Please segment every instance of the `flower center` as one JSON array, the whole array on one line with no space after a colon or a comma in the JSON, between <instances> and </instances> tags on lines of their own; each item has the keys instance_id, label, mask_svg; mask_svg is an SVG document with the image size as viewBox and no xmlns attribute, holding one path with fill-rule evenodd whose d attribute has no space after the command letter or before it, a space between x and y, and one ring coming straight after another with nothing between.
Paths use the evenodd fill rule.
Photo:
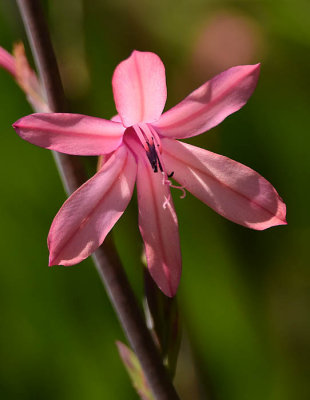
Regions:
<instances>
[{"instance_id":1,"label":"flower center","mask_svg":"<svg viewBox=\"0 0 310 400\"><path fill-rule=\"evenodd\" d=\"M151 125L144 123L139 123L127 128L129 132L135 131L136 137L140 142L146 153L147 157L154 172L155 173L160 172L162 175L164 185L167 185L172 188L180 189L182 192L181 198L184 198L186 194L183 186L178 186L173 184L169 179L174 175L173 170L169 175L166 171L161 154L162 148L160 138L155 129ZM132 151L139 154L140 150L135 149L136 138L135 140L130 134L125 140L127 144ZM166 208L166 202L162 205Z\"/></svg>"},{"instance_id":2,"label":"flower center","mask_svg":"<svg viewBox=\"0 0 310 400\"><path fill-rule=\"evenodd\" d=\"M139 123L141 124L136 124L132 126L137 136L145 150L146 154L154 172L156 173L159 171L164 172L163 163L161 157L161 144L160 139L157 133L154 128L150 125L143 123Z\"/></svg>"}]
</instances>

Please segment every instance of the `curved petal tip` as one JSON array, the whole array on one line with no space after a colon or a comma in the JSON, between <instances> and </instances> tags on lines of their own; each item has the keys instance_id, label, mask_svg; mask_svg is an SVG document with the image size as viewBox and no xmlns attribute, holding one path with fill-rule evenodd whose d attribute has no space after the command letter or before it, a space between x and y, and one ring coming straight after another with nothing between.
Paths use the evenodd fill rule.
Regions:
<instances>
[{"instance_id":1,"label":"curved petal tip","mask_svg":"<svg viewBox=\"0 0 310 400\"><path fill-rule=\"evenodd\" d=\"M283 225L284 226L288 224L287 222L286 215L286 205L283 201L281 197L278 195L277 204L278 206L274 216L268 220L265 221L265 222L253 227L249 226L250 228L258 230L265 230L272 227L279 226Z\"/></svg>"},{"instance_id":2,"label":"curved petal tip","mask_svg":"<svg viewBox=\"0 0 310 400\"><path fill-rule=\"evenodd\" d=\"M260 64L252 65L240 65L229 69L223 72L211 79L194 91L181 102L171 109L165 112L155 124L161 135L166 137L182 139L198 135L209 130L222 122L225 118L234 113L244 106L252 94L257 84L260 68Z\"/></svg>"}]
</instances>

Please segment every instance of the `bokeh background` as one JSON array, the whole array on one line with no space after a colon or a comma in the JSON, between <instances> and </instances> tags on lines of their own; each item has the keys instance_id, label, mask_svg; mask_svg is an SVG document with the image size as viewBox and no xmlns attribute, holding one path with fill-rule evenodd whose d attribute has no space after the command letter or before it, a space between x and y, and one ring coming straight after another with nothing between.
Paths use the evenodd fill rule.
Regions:
<instances>
[{"instance_id":1,"label":"bokeh background","mask_svg":"<svg viewBox=\"0 0 310 400\"><path fill-rule=\"evenodd\" d=\"M277 227L261 232L252 231L225 220L189 194L182 201L177 190L173 194L179 218L184 267L178 298L183 322L184 338L175 382L182 399L241 400L305 400L310 398L310 346L309 199L310 165L309 161L310 57L310 3L302 0L227 1L195 0L53 0L43 2L48 19L72 111L108 118L115 114L110 80L115 66L135 49L153 51L160 55L166 66L168 90L167 107L174 105L210 77L233 65L262 62L261 75L255 94L242 110L228 118L219 126L189 142L235 159L255 169L272 182L286 202L288 210L288 226ZM1 212L0 325L0 399L62 400L133 399L137 398L117 353L115 339L126 341L90 259L72 268L47 267L48 254L46 240L50 225L65 196L50 153L20 140L10 126L14 121L32 111L24 95L7 73L0 70L1 184L0 208ZM114 231L116 243L137 296L142 294L140 258L142 246L137 226L137 208L135 198ZM29 58L30 52L14 0L0 0L0 44L10 51L15 40L24 40Z\"/></svg>"}]
</instances>

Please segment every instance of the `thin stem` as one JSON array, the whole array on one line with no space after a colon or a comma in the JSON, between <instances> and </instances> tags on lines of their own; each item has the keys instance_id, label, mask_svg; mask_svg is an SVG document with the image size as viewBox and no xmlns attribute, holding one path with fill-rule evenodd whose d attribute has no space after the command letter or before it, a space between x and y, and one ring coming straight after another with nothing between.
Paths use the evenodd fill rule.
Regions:
<instances>
[{"instance_id":1,"label":"thin stem","mask_svg":"<svg viewBox=\"0 0 310 400\"><path fill-rule=\"evenodd\" d=\"M179 398L163 365L157 349L145 324L141 311L125 274L111 236L109 236L93 255L94 262L127 337L141 364L149 384L156 399L161 400L178 400ZM16 0L24 22L40 76L45 89L50 109L55 112L66 112L65 98L55 56L50 39L48 28L43 14L39 0ZM78 158L53 152L63 182L68 194L71 193L85 181L85 173Z\"/></svg>"}]
</instances>

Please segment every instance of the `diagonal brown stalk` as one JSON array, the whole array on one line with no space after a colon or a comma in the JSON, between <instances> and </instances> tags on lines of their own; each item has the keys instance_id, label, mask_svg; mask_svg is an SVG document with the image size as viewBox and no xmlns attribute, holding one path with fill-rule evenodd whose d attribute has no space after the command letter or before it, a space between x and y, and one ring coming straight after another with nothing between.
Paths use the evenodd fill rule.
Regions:
<instances>
[{"instance_id":1,"label":"diagonal brown stalk","mask_svg":"<svg viewBox=\"0 0 310 400\"><path fill-rule=\"evenodd\" d=\"M159 400L175 400L179 399L160 357L157 349L146 326L142 313L128 281L111 237L109 236L98 250L93 255L94 262L112 303L124 331L140 362L155 398ZM54 112L65 112L67 107L56 60L50 38L48 29L39 0L16 0L19 8L29 39L39 74L45 89L50 109ZM53 152L55 160L67 193L70 194L80 186L86 180L86 175L79 158Z\"/></svg>"}]
</instances>

